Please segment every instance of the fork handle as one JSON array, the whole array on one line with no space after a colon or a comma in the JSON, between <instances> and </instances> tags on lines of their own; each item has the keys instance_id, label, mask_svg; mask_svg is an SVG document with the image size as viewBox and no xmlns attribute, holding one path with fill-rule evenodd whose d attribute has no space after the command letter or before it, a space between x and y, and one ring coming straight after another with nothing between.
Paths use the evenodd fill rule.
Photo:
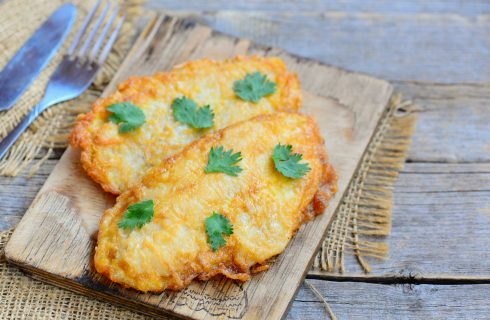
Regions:
<instances>
[{"instance_id":1,"label":"fork handle","mask_svg":"<svg viewBox=\"0 0 490 320\"><path fill-rule=\"evenodd\" d=\"M0 159L2 159L10 148L17 140L20 136L28 127L39 115L44 109L46 104L44 99L34 107L22 120L0 143Z\"/></svg>"}]
</instances>

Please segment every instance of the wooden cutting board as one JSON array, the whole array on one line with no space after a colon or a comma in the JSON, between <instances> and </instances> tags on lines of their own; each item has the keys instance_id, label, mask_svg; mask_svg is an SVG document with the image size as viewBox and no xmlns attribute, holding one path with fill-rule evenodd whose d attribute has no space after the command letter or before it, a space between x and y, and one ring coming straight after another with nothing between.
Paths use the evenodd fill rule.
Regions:
<instances>
[{"instance_id":1,"label":"wooden cutting board","mask_svg":"<svg viewBox=\"0 0 490 320\"><path fill-rule=\"evenodd\" d=\"M93 269L92 260L99 219L104 210L113 204L114 198L106 194L88 178L80 166L78 151L68 148L17 227L5 249L7 259L42 280L86 295L118 303L131 309L157 316L169 313L186 318L203 319L278 319L284 317L311 264L312 260L324 237L329 224L369 142L392 93L392 86L385 81L324 65L314 61L293 56L281 50L259 46L247 40L235 38L216 32L207 27L176 18L160 16L154 19L140 36L118 73L105 91L104 96L114 90L116 84L133 75L147 75L158 71L171 69L174 65L190 60L204 57L218 59L240 55L257 54L267 56L274 55L284 59L289 69L298 73L304 92L304 112L314 115L319 123L333 164L339 174L339 191L323 214L302 227L283 253L277 257L270 270L254 275L250 282L240 283L221 278L204 282L195 282L185 290L158 294L145 294L123 288L98 275Z\"/></svg>"}]
</instances>

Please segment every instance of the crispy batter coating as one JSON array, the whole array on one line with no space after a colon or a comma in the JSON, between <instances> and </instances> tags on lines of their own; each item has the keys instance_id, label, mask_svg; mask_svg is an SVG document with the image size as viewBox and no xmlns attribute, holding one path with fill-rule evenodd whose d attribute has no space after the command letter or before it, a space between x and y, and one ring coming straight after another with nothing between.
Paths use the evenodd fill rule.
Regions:
<instances>
[{"instance_id":1,"label":"crispy batter coating","mask_svg":"<svg viewBox=\"0 0 490 320\"><path fill-rule=\"evenodd\" d=\"M79 117L70 138L71 146L81 148L81 162L86 172L108 192L119 194L131 187L140 179L149 168L159 164L167 157L179 151L187 144L207 133L224 128L233 123L259 115L276 111L298 111L301 104L301 92L299 82L295 74L288 72L283 61L277 57L239 57L218 62L206 59L188 62L167 73L158 73L153 76L131 78L119 85L118 90L106 98L99 99L94 103L92 111ZM204 130L194 129L175 120L172 113L171 104L174 98L185 96L196 101L199 106L209 104L215 113L214 127ZM233 90L233 83L237 80L243 79L245 75L257 71L262 73L277 84L277 91L255 103L242 100L236 96ZM107 119L110 114L107 110L108 105L129 100L142 109L147 119L146 123L135 131L122 134L118 133L118 126Z\"/></svg>"},{"instance_id":2,"label":"crispy batter coating","mask_svg":"<svg viewBox=\"0 0 490 320\"><path fill-rule=\"evenodd\" d=\"M160 165L149 170L138 185L119 196L116 205L105 212L101 220L95 256L95 269L117 283L143 291L181 290L195 278L205 280L218 274L243 281L249 280L251 272L266 270L268 260L283 251L302 223L323 212L328 200L336 191L337 178L332 167L327 161L327 154L318 127L313 118L295 113L278 112L274 114L262 115L207 135L185 147L183 151L168 158ZM309 163L311 170L300 179L286 178L275 169L271 156L274 148L278 143L291 144L294 152L303 153L303 160ZM244 170L235 178L222 173L204 173L209 151L212 146L223 146L227 150L241 151L243 158L239 164ZM226 246L214 252L207 242L204 220L216 210L230 219L235 232L227 238ZM154 218L140 229L128 230L118 228L118 224L128 206L134 203L151 199L155 202Z\"/></svg>"}]
</instances>

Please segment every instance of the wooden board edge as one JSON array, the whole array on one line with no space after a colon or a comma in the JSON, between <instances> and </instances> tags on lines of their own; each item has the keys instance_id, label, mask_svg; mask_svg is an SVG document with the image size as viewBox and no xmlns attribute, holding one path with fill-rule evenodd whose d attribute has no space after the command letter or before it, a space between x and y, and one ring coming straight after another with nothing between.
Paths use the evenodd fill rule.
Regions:
<instances>
[{"instance_id":1,"label":"wooden board edge","mask_svg":"<svg viewBox=\"0 0 490 320\"><path fill-rule=\"evenodd\" d=\"M416 274L412 276L410 275L407 276L394 273L389 273L385 275L376 275L356 273L336 274L318 270L312 270L307 274L307 279L314 279L330 281L354 281L378 283L385 283L389 284L394 283L434 284L446 284L451 283L458 284L471 284L490 283L490 276L480 275L468 275L440 274L422 275Z\"/></svg>"}]
</instances>

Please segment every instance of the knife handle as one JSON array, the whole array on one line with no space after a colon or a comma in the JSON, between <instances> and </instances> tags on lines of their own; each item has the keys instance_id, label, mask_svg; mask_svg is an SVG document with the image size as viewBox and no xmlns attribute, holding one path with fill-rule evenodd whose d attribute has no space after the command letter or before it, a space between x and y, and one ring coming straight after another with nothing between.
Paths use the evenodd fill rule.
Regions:
<instances>
[{"instance_id":1,"label":"knife handle","mask_svg":"<svg viewBox=\"0 0 490 320\"><path fill-rule=\"evenodd\" d=\"M9 134L0 142L0 158L1 160L10 148L17 140L20 136L37 117L42 111L44 104L42 100L38 105L35 106Z\"/></svg>"}]
</instances>

